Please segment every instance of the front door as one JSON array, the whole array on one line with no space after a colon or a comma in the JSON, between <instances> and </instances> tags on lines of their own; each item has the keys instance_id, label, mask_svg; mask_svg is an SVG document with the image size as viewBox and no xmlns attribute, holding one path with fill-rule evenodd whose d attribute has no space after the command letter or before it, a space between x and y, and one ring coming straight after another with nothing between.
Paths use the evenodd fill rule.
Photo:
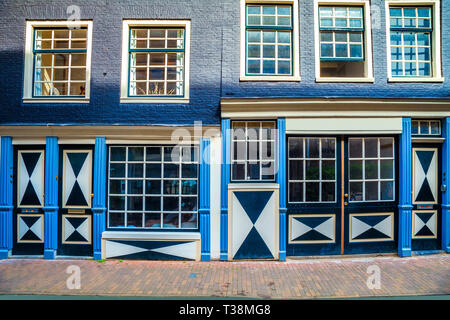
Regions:
<instances>
[{"instance_id":1,"label":"front door","mask_svg":"<svg viewBox=\"0 0 450 320\"><path fill-rule=\"evenodd\" d=\"M395 137L356 137L351 136L321 137L312 137L290 136L287 141L288 149L288 206L288 232L287 255L345 254L391 252L396 250L396 231L398 210L397 193L397 145Z\"/></svg>"},{"instance_id":2,"label":"front door","mask_svg":"<svg viewBox=\"0 0 450 320\"><path fill-rule=\"evenodd\" d=\"M79 256L92 256L93 252L92 239L92 214L91 210L92 206L92 190L93 172L92 168L93 154L92 147L88 146L79 147L63 146L60 150L60 178L59 191L61 204L58 222L59 226L58 239L58 255Z\"/></svg>"},{"instance_id":3,"label":"front door","mask_svg":"<svg viewBox=\"0 0 450 320\"><path fill-rule=\"evenodd\" d=\"M439 145L423 144L414 144L412 151L413 167L412 165L413 177L413 186L412 201L413 205L412 216L412 250L418 251L423 250L433 250L440 249L441 237L440 229L441 223L441 195L439 187L440 185L440 177L438 173L440 171L440 149Z\"/></svg>"},{"instance_id":4,"label":"front door","mask_svg":"<svg viewBox=\"0 0 450 320\"><path fill-rule=\"evenodd\" d=\"M45 154L44 146L19 146L14 148L14 160L15 168L13 178L13 187L14 192L13 199L14 210L13 217L13 242L12 255L42 255L44 248L44 214L43 210L44 202L44 186Z\"/></svg>"}]
</instances>

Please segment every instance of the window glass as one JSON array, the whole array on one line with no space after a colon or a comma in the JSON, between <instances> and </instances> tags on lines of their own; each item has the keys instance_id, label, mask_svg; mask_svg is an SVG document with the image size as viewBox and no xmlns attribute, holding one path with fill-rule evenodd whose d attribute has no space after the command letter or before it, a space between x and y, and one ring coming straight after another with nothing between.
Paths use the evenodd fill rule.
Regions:
<instances>
[{"instance_id":1,"label":"window glass","mask_svg":"<svg viewBox=\"0 0 450 320\"><path fill-rule=\"evenodd\" d=\"M349 156L348 162L349 192L349 201L353 202L364 201L391 201L395 200L395 150L394 139L389 137L381 138L375 138L349 138L348 146Z\"/></svg>"},{"instance_id":2,"label":"window glass","mask_svg":"<svg viewBox=\"0 0 450 320\"><path fill-rule=\"evenodd\" d=\"M431 7L391 7L389 11L390 17L391 69L393 77L428 77L432 76L432 49L431 45L432 31L432 26Z\"/></svg>"},{"instance_id":3,"label":"window glass","mask_svg":"<svg viewBox=\"0 0 450 320\"><path fill-rule=\"evenodd\" d=\"M288 140L288 194L289 202L293 203L312 202L336 202L336 138L294 137L289 137Z\"/></svg>"},{"instance_id":4,"label":"window glass","mask_svg":"<svg viewBox=\"0 0 450 320\"><path fill-rule=\"evenodd\" d=\"M178 28L132 28L130 31L130 45L129 49L130 67L129 96L184 96L184 82L185 30Z\"/></svg>"},{"instance_id":5,"label":"window glass","mask_svg":"<svg viewBox=\"0 0 450 320\"><path fill-rule=\"evenodd\" d=\"M247 60L246 73L249 75L292 75L292 7L283 5L247 5L247 10L246 19L247 23L246 30L246 62Z\"/></svg>"},{"instance_id":6,"label":"window glass","mask_svg":"<svg viewBox=\"0 0 450 320\"><path fill-rule=\"evenodd\" d=\"M319 27L320 73L321 77L365 77L364 39L363 7L341 7L319 6Z\"/></svg>"},{"instance_id":7,"label":"window glass","mask_svg":"<svg viewBox=\"0 0 450 320\"><path fill-rule=\"evenodd\" d=\"M231 173L233 181L245 180L252 181L275 180L275 145L276 131L275 122L271 121L253 122L243 122L237 121L232 123L232 164Z\"/></svg>"},{"instance_id":8,"label":"window glass","mask_svg":"<svg viewBox=\"0 0 450 320\"><path fill-rule=\"evenodd\" d=\"M165 147L159 146L111 146L109 152L109 181L108 226L124 228L159 228L196 229L198 225L197 215L198 209L198 148L193 146L175 147L169 146Z\"/></svg>"},{"instance_id":9,"label":"window glass","mask_svg":"<svg viewBox=\"0 0 450 320\"><path fill-rule=\"evenodd\" d=\"M51 29L47 28L44 29L34 28L34 44L33 48L34 66L33 89L33 95L37 97L50 96L71 96L84 97L86 85L86 67L87 45L87 28L73 29L55 28Z\"/></svg>"}]
</instances>

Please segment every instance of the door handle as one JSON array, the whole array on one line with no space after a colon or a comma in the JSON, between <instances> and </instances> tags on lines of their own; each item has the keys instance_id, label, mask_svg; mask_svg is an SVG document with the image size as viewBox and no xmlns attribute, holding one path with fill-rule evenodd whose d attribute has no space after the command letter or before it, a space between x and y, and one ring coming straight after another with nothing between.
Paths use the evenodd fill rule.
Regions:
<instances>
[{"instance_id":1,"label":"door handle","mask_svg":"<svg viewBox=\"0 0 450 320\"><path fill-rule=\"evenodd\" d=\"M344 205L347 206L348 204L347 200L346 202L345 200Z\"/></svg>"},{"instance_id":2,"label":"door handle","mask_svg":"<svg viewBox=\"0 0 450 320\"><path fill-rule=\"evenodd\" d=\"M348 197L348 193L345 193L344 196L345 197L347 198Z\"/></svg>"}]
</instances>

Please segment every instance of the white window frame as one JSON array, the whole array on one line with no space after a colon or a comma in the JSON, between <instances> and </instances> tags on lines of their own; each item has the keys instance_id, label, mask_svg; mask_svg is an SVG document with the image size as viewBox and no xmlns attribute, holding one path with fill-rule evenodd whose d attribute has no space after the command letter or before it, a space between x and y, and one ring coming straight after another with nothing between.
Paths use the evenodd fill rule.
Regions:
<instances>
[{"instance_id":1,"label":"white window frame","mask_svg":"<svg viewBox=\"0 0 450 320\"><path fill-rule=\"evenodd\" d=\"M191 23L189 20L123 20L122 33L122 53L121 76L120 103L189 103L190 62L190 45ZM129 29L136 26L145 27L158 27L162 28L167 27L180 27L185 29L185 48L184 85L184 97L178 98L180 97L175 98L168 96L163 98L159 97L144 96L140 97L128 97L129 71L129 40Z\"/></svg>"},{"instance_id":2,"label":"white window frame","mask_svg":"<svg viewBox=\"0 0 450 320\"><path fill-rule=\"evenodd\" d=\"M441 55L441 33L440 10L440 0L411 0L407 1L403 0L385 0L386 24L387 62L388 82L442 82L445 80L442 74ZM432 69L433 77L392 77L391 58L390 33L390 13L389 8L392 6L419 6L421 5L432 6L432 21L433 19L432 28L431 46L432 56Z\"/></svg>"},{"instance_id":3,"label":"white window frame","mask_svg":"<svg viewBox=\"0 0 450 320\"><path fill-rule=\"evenodd\" d=\"M300 61L299 32L299 9L298 0L240 0L240 75L240 81L301 81L300 72ZM263 5L267 4L276 5L291 5L292 7L293 22L292 37L292 75L282 76L279 75L275 76L260 75L252 76L246 76L246 4L256 4Z\"/></svg>"},{"instance_id":4,"label":"white window frame","mask_svg":"<svg viewBox=\"0 0 450 320\"><path fill-rule=\"evenodd\" d=\"M315 72L316 82L374 82L372 48L372 35L370 1L368 0L336 0L332 1L320 0L314 0L314 29L315 45L314 43L315 51ZM366 77L320 77L320 41L319 18L319 7L324 5L347 5L352 6L356 5L363 6L364 24L364 50L363 54L365 58L365 71Z\"/></svg>"},{"instance_id":5,"label":"white window frame","mask_svg":"<svg viewBox=\"0 0 450 320\"><path fill-rule=\"evenodd\" d=\"M23 103L89 103L90 95L91 55L92 57L92 29L93 21L83 20L79 21L26 21L25 49L24 74L23 99ZM87 29L86 77L85 97L76 98L72 97L65 98L61 97L56 98L52 97L33 97L33 88L34 58L33 53L34 29L40 27L62 27L73 28L86 27Z\"/></svg>"}]
</instances>

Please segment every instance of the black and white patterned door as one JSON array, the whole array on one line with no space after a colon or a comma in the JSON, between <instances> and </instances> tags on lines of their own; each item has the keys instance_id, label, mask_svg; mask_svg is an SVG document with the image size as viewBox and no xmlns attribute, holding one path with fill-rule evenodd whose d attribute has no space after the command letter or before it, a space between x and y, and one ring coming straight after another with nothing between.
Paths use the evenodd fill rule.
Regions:
<instances>
[{"instance_id":1,"label":"black and white patterned door","mask_svg":"<svg viewBox=\"0 0 450 320\"><path fill-rule=\"evenodd\" d=\"M421 145L415 144L413 148L412 156L413 160L413 190L412 194L413 198L412 223L411 227L412 233L412 250L418 251L423 250L435 250L440 248L440 234L439 230L441 225L441 210L440 205L441 199L440 190L440 177L438 173L440 170L440 150L438 145Z\"/></svg>"},{"instance_id":2,"label":"black and white patterned door","mask_svg":"<svg viewBox=\"0 0 450 320\"><path fill-rule=\"evenodd\" d=\"M44 246L44 214L42 209L44 205L44 186L45 152L42 146L31 146L29 147L21 146L14 149L14 163L15 167L14 174L14 205L13 228L13 255L42 255Z\"/></svg>"},{"instance_id":3,"label":"black and white patterned door","mask_svg":"<svg viewBox=\"0 0 450 320\"><path fill-rule=\"evenodd\" d=\"M93 149L87 147L79 148L67 146L61 149L60 174L61 206L59 218L59 238L58 255L83 256L92 256L92 215L91 211L92 203L92 173Z\"/></svg>"}]
</instances>

